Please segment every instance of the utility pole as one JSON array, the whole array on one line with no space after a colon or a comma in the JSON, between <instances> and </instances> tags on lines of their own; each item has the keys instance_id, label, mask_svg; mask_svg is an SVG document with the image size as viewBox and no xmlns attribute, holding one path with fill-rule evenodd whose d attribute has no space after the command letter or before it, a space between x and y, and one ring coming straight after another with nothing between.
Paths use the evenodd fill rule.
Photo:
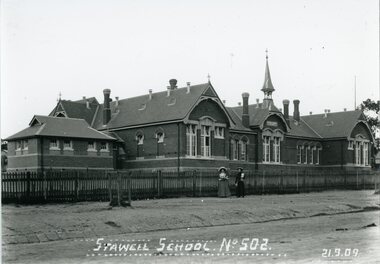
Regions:
<instances>
[{"instance_id":1,"label":"utility pole","mask_svg":"<svg viewBox=\"0 0 380 264\"><path fill-rule=\"evenodd\" d=\"M355 74L354 83L354 109L355 111L357 106L356 103L356 76Z\"/></svg>"}]
</instances>

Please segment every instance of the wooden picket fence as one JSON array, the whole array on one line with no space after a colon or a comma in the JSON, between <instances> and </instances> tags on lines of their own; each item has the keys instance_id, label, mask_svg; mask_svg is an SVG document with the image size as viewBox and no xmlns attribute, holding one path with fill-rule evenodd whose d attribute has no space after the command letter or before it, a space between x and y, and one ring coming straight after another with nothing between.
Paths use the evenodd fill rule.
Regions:
<instances>
[{"instance_id":1,"label":"wooden picket fence","mask_svg":"<svg viewBox=\"0 0 380 264\"><path fill-rule=\"evenodd\" d=\"M113 199L126 200L188 196L192 197L201 196L216 196L218 187L218 176L214 170L208 170L170 171L163 171L159 170L153 171L80 171L65 170L61 171L47 171L43 173L30 171L8 172L2 174L2 203L16 202L21 203L62 202L93 201L109 201ZM329 189L379 189L380 177L379 171L354 171L350 172L325 170L312 172L298 171L282 171L278 172L258 171L245 171L245 188L246 194L293 193L328 190ZM235 178L231 176L229 182L231 193L235 193ZM230 175L236 175L237 171L231 171Z\"/></svg>"}]
</instances>

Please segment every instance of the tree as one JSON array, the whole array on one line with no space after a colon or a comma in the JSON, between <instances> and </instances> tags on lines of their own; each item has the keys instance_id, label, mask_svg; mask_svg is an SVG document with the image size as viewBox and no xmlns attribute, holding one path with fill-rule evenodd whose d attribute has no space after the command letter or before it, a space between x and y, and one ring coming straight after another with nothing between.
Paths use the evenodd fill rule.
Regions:
<instances>
[{"instance_id":1,"label":"tree","mask_svg":"<svg viewBox=\"0 0 380 264\"><path fill-rule=\"evenodd\" d=\"M361 103L360 107L364 114L368 123L369 127L371 128L372 132L377 144L376 143L377 148L379 148L379 144L380 138L379 139L380 131L380 121L379 116L380 108L380 104L371 99L367 99Z\"/></svg>"}]
</instances>

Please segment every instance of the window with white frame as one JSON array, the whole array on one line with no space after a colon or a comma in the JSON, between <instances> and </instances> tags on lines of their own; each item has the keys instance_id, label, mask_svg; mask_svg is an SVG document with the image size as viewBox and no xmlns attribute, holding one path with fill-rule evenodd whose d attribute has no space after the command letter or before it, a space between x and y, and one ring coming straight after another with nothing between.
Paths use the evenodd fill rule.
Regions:
<instances>
[{"instance_id":1,"label":"window with white frame","mask_svg":"<svg viewBox=\"0 0 380 264\"><path fill-rule=\"evenodd\" d=\"M210 130L210 126L201 125L201 156L204 157L210 157L211 155L211 147Z\"/></svg>"},{"instance_id":2,"label":"window with white frame","mask_svg":"<svg viewBox=\"0 0 380 264\"><path fill-rule=\"evenodd\" d=\"M231 159L234 160L238 160L238 141L236 139L232 139L231 142Z\"/></svg>"},{"instance_id":3,"label":"window with white frame","mask_svg":"<svg viewBox=\"0 0 380 264\"><path fill-rule=\"evenodd\" d=\"M305 156L304 160L304 164L307 164L308 160L308 150L311 148L309 146L305 146L304 149Z\"/></svg>"},{"instance_id":4,"label":"window with white frame","mask_svg":"<svg viewBox=\"0 0 380 264\"><path fill-rule=\"evenodd\" d=\"M354 148L354 140L348 140L348 150L353 150Z\"/></svg>"},{"instance_id":5,"label":"window with white frame","mask_svg":"<svg viewBox=\"0 0 380 264\"><path fill-rule=\"evenodd\" d=\"M88 150L93 151L97 150L96 149L96 143L93 141L88 141Z\"/></svg>"},{"instance_id":6,"label":"window with white frame","mask_svg":"<svg viewBox=\"0 0 380 264\"><path fill-rule=\"evenodd\" d=\"M16 150L21 150L22 148L22 141L17 141L16 144Z\"/></svg>"},{"instance_id":7,"label":"window with white frame","mask_svg":"<svg viewBox=\"0 0 380 264\"><path fill-rule=\"evenodd\" d=\"M355 164L357 165L361 165L361 157L362 149L362 145L360 141L356 141L355 144Z\"/></svg>"},{"instance_id":8,"label":"window with white frame","mask_svg":"<svg viewBox=\"0 0 380 264\"><path fill-rule=\"evenodd\" d=\"M276 163L280 163L280 138L278 137L274 137L273 145L274 157L274 162Z\"/></svg>"},{"instance_id":9,"label":"window with white frame","mask_svg":"<svg viewBox=\"0 0 380 264\"><path fill-rule=\"evenodd\" d=\"M136 137L137 145L143 145L144 140L144 136L142 134L138 134Z\"/></svg>"},{"instance_id":10,"label":"window with white frame","mask_svg":"<svg viewBox=\"0 0 380 264\"><path fill-rule=\"evenodd\" d=\"M263 136L263 161L266 162L270 162L270 136Z\"/></svg>"},{"instance_id":11,"label":"window with white frame","mask_svg":"<svg viewBox=\"0 0 380 264\"><path fill-rule=\"evenodd\" d=\"M63 142L64 149L68 150L72 150L72 141L70 140L65 139Z\"/></svg>"},{"instance_id":12,"label":"window with white frame","mask_svg":"<svg viewBox=\"0 0 380 264\"><path fill-rule=\"evenodd\" d=\"M321 148L320 147L316 147L316 158L315 156L316 160L316 164L320 164L320 156Z\"/></svg>"},{"instance_id":13,"label":"window with white frame","mask_svg":"<svg viewBox=\"0 0 380 264\"><path fill-rule=\"evenodd\" d=\"M300 164L301 164L302 160L302 152L303 146L297 145L297 163Z\"/></svg>"},{"instance_id":14,"label":"window with white frame","mask_svg":"<svg viewBox=\"0 0 380 264\"><path fill-rule=\"evenodd\" d=\"M245 161L249 160L247 158L247 141L243 140L241 140L240 143L240 160Z\"/></svg>"},{"instance_id":15,"label":"window with white frame","mask_svg":"<svg viewBox=\"0 0 380 264\"><path fill-rule=\"evenodd\" d=\"M23 143L23 150L28 150L28 140L24 140Z\"/></svg>"},{"instance_id":16,"label":"window with white frame","mask_svg":"<svg viewBox=\"0 0 380 264\"><path fill-rule=\"evenodd\" d=\"M310 150L310 164L313 164L314 162L314 152L316 148L317 147L312 147Z\"/></svg>"},{"instance_id":17,"label":"window with white frame","mask_svg":"<svg viewBox=\"0 0 380 264\"><path fill-rule=\"evenodd\" d=\"M363 144L364 160L364 165L367 165L365 166L369 165L369 144L368 142L364 142Z\"/></svg>"},{"instance_id":18,"label":"window with white frame","mask_svg":"<svg viewBox=\"0 0 380 264\"><path fill-rule=\"evenodd\" d=\"M109 151L109 144L106 142L100 142L100 151L105 151L103 152Z\"/></svg>"},{"instance_id":19,"label":"window with white frame","mask_svg":"<svg viewBox=\"0 0 380 264\"><path fill-rule=\"evenodd\" d=\"M197 146L196 129L196 125L194 125L190 124L186 126L186 142L187 140L186 148L187 146L186 152L187 150L186 154L189 156L193 156L193 157L197 155L196 150L197 152Z\"/></svg>"},{"instance_id":20,"label":"window with white frame","mask_svg":"<svg viewBox=\"0 0 380 264\"><path fill-rule=\"evenodd\" d=\"M50 149L59 149L59 140L57 139L50 139Z\"/></svg>"},{"instance_id":21,"label":"window with white frame","mask_svg":"<svg viewBox=\"0 0 380 264\"><path fill-rule=\"evenodd\" d=\"M157 132L156 135L157 143L163 143L164 141L164 133L160 131L161 132Z\"/></svg>"},{"instance_id":22,"label":"window with white frame","mask_svg":"<svg viewBox=\"0 0 380 264\"><path fill-rule=\"evenodd\" d=\"M224 137L224 128L222 127L215 127L215 138L223 139Z\"/></svg>"}]
</instances>

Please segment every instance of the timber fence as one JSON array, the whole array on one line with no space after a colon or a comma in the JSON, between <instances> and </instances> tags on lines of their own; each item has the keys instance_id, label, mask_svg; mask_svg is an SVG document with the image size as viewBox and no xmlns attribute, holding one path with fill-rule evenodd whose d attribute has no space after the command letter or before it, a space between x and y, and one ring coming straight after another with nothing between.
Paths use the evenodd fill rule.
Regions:
<instances>
[{"instance_id":1,"label":"timber fence","mask_svg":"<svg viewBox=\"0 0 380 264\"><path fill-rule=\"evenodd\" d=\"M151 171L141 170L129 171L125 170L115 171L75 171L71 170L53 171L47 171L43 172L23 171L2 173L1 186L3 203L15 202L20 203L63 202L92 201L112 201L114 194L118 195L119 200L163 198L187 196L191 197L210 196L217 196L218 182L217 172L213 170L164 171L158 170ZM259 171L245 171L245 194L272 194L295 193L327 190L332 189L379 189L380 173L376 171L325 171L309 172L305 171L281 171L277 172ZM229 185L232 195L236 194L235 179L236 171L230 171Z\"/></svg>"}]
</instances>

